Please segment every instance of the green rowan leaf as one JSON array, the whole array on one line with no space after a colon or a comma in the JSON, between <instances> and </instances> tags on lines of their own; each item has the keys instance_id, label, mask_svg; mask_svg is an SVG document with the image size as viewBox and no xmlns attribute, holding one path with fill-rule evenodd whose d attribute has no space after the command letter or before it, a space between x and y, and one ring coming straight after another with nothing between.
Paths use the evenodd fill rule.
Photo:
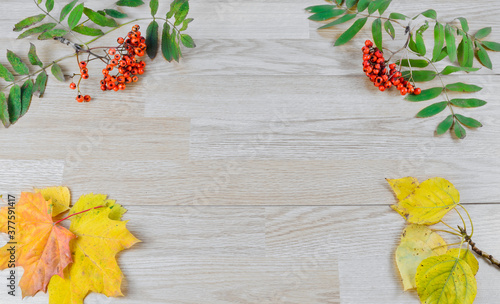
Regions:
<instances>
[{"instance_id":1,"label":"green rowan leaf","mask_svg":"<svg viewBox=\"0 0 500 304\"><path fill-rule=\"evenodd\" d=\"M396 64L398 65L402 64L400 65L406 67L412 66L410 67L424 68L428 66L429 64L430 63L426 60L422 59L405 59L401 61L397 61Z\"/></svg>"},{"instance_id":2,"label":"green rowan leaf","mask_svg":"<svg viewBox=\"0 0 500 304\"><path fill-rule=\"evenodd\" d=\"M493 51L500 51L500 43L488 41L482 41L481 44L485 47Z\"/></svg>"},{"instance_id":3,"label":"green rowan leaf","mask_svg":"<svg viewBox=\"0 0 500 304\"><path fill-rule=\"evenodd\" d=\"M435 10L431 9L430 9L420 14L428 18L435 19L437 18L437 14Z\"/></svg>"},{"instance_id":4,"label":"green rowan leaf","mask_svg":"<svg viewBox=\"0 0 500 304\"><path fill-rule=\"evenodd\" d=\"M185 19L189 11L189 1L187 1L183 3L174 15L175 21L174 25L177 26L181 24Z\"/></svg>"},{"instance_id":5,"label":"green rowan leaf","mask_svg":"<svg viewBox=\"0 0 500 304\"><path fill-rule=\"evenodd\" d=\"M347 14L325 25L318 28L319 29L323 29L332 27L336 25L341 24L350 20L351 20L356 17L356 14Z\"/></svg>"},{"instance_id":6,"label":"green rowan leaf","mask_svg":"<svg viewBox=\"0 0 500 304\"><path fill-rule=\"evenodd\" d=\"M408 17L402 14L393 12L389 15L389 19L398 20L406 20Z\"/></svg>"},{"instance_id":7,"label":"green rowan leaf","mask_svg":"<svg viewBox=\"0 0 500 304\"><path fill-rule=\"evenodd\" d=\"M145 3L141 0L120 0L115 4L119 6L135 7L139 6Z\"/></svg>"},{"instance_id":8,"label":"green rowan leaf","mask_svg":"<svg viewBox=\"0 0 500 304\"><path fill-rule=\"evenodd\" d=\"M36 79L35 84L33 89L33 93L39 92L38 96L41 98L43 97L47 83L48 76L46 72L45 71L41 71L43 72L39 73Z\"/></svg>"},{"instance_id":9,"label":"green rowan leaf","mask_svg":"<svg viewBox=\"0 0 500 304\"><path fill-rule=\"evenodd\" d=\"M456 121L454 124L454 127L453 127L455 135L457 138L462 139L466 137L466 131L459 122Z\"/></svg>"},{"instance_id":10,"label":"green rowan leaf","mask_svg":"<svg viewBox=\"0 0 500 304\"><path fill-rule=\"evenodd\" d=\"M37 65L41 67L43 67L43 63L40 60L36 52L36 48L34 44L32 43L30 43L30 49L28 55L29 60L32 65Z\"/></svg>"},{"instance_id":11,"label":"green rowan leaf","mask_svg":"<svg viewBox=\"0 0 500 304\"><path fill-rule=\"evenodd\" d=\"M33 89L34 85L31 79L28 79L23 85L21 88L21 108L20 117L24 115L28 110L31 103L32 98L33 94Z\"/></svg>"},{"instance_id":12,"label":"green rowan leaf","mask_svg":"<svg viewBox=\"0 0 500 304\"><path fill-rule=\"evenodd\" d=\"M104 9L104 11L108 16L119 19L124 18L126 18L128 15L117 10L111 9Z\"/></svg>"},{"instance_id":13,"label":"green rowan leaf","mask_svg":"<svg viewBox=\"0 0 500 304\"><path fill-rule=\"evenodd\" d=\"M0 65L0 77L4 78L5 80L9 82L13 82L15 79L12 73L5 67L1 64Z\"/></svg>"},{"instance_id":14,"label":"green rowan leaf","mask_svg":"<svg viewBox=\"0 0 500 304\"><path fill-rule=\"evenodd\" d=\"M40 15L31 16L26 18L15 24L13 31L18 32L22 31L23 29L31 26L41 21L45 18L46 15L44 14L38 14Z\"/></svg>"},{"instance_id":15,"label":"green rowan leaf","mask_svg":"<svg viewBox=\"0 0 500 304\"><path fill-rule=\"evenodd\" d=\"M339 16L345 12L345 9L335 9L333 10L332 10L320 12L310 16L308 19L314 21L322 21L326 20Z\"/></svg>"},{"instance_id":16,"label":"green rowan leaf","mask_svg":"<svg viewBox=\"0 0 500 304\"><path fill-rule=\"evenodd\" d=\"M59 22L63 21L73 8L76 4L79 1L77 0L73 0L73 1L64 6L62 10L61 10Z\"/></svg>"},{"instance_id":17,"label":"green rowan leaf","mask_svg":"<svg viewBox=\"0 0 500 304\"><path fill-rule=\"evenodd\" d=\"M188 24L193 21L193 18L186 18L183 22L183 24L181 28L180 27L179 32L181 32L187 29L188 28Z\"/></svg>"},{"instance_id":18,"label":"green rowan leaf","mask_svg":"<svg viewBox=\"0 0 500 304\"><path fill-rule=\"evenodd\" d=\"M367 9L371 1L372 0L359 0L358 4L357 5L357 10L358 12L362 12L366 9Z\"/></svg>"},{"instance_id":19,"label":"green rowan leaf","mask_svg":"<svg viewBox=\"0 0 500 304\"><path fill-rule=\"evenodd\" d=\"M11 123L12 124L13 124L19 119L21 112L22 107L21 102L21 88L16 84L15 84L10 88L10 93L8 99L8 105L9 119Z\"/></svg>"},{"instance_id":20,"label":"green rowan leaf","mask_svg":"<svg viewBox=\"0 0 500 304\"><path fill-rule=\"evenodd\" d=\"M105 27L116 27L117 25L116 21L114 19L105 17L99 13L92 10L88 8L84 7L83 11L86 16L92 21L96 24Z\"/></svg>"},{"instance_id":21,"label":"green rowan leaf","mask_svg":"<svg viewBox=\"0 0 500 304\"><path fill-rule=\"evenodd\" d=\"M417 113L416 117L421 118L425 118L433 116L441 112L446 108L448 103L445 101L441 102L435 103L423 109L419 112Z\"/></svg>"},{"instance_id":22,"label":"green rowan leaf","mask_svg":"<svg viewBox=\"0 0 500 304\"><path fill-rule=\"evenodd\" d=\"M452 127L454 119L453 120L453 115L450 115L442 121L437 127L436 132L437 135L441 135L445 133Z\"/></svg>"},{"instance_id":23,"label":"green rowan leaf","mask_svg":"<svg viewBox=\"0 0 500 304\"><path fill-rule=\"evenodd\" d=\"M42 33L49 30L53 29L57 24L55 23L47 23L34 28L29 29L22 33L17 37L17 39L21 39L29 36L35 34Z\"/></svg>"},{"instance_id":24,"label":"green rowan leaf","mask_svg":"<svg viewBox=\"0 0 500 304\"><path fill-rule=\"evenodd\" d=\"M417 32L416 35L416 42L415 40L417 50L420 55L425 56L426 52L426 48L422 34L419 32Z\"/></svg>"},{"instance_id":25,"label":"green rowan leaf","mask_svg":"<svg viewBox=\"0 0 500 304\"><path fill-rule=\"evenodd\" d=\"M19 56L18 56L13 52L9 50L7 50L7 58L8 60L15 72L21 75L28 75L29 73L29 69L27 65L23 62Z\"/></svg>"},{"instance_id":26,"label":"green rowan leaf","mask_svg":"<svg viewBox=\"0 0 500 304\"><path fill-rule=\"evenodd\" d=\"M482 46L478 44L477 47L476 55L480 63L484 66L489 69L492 69L492 63L487 52Z\"/></svg>"},{"instance_id":27,"label":"green rowan leaf","mask_svg":"<svg viewBox=\"0 0 500 304\"><path fill-rule=\"evenodd\" d=\"M377 47L381 50L383 49L382 44L382 23L381 18L378 18L374 20L372 24L372 33L374 42Z\"/></svg>"},{"instance_id":28,"label":"green rowan leaf","mask_svg":"<svg viewBox=\"0 0 500 304\"><path fill-rule=\"evenodd\" d=\"M53 63L51 70L52 73L55 78L59 81L64 82L65 80L65 78L61 68L57 63Z\"/></svg>"},{"instance_id":29,"label":"green rowan leaf","mask_svg":"<svg viewBox=\"0 0 500 304\"><path fill-rule=\"evenodd\" d=\"M317 5L313 6L310 6L304 9L307 11L311 13L316 13L335 9L336 6L332 5Z\"/></svg>"},{"instance_id":30,"label":"green rowan leaf","mask_svg":"<svg viewBox=\"0 0 500 304\"><path fill-rule=\"evenodd\" d=\"M74 8L69 15L68 20L68 25L70 29L72 29L77 25L81 18L83 14L84 9L84 5L85 4L81 3Z\"/></svg>"},{"instance_id":31,"label":"green rowan leaf","mask_svg":"<svg viewBox=\"0 0 500 304\"><path fill-rule=\"evenodd\" d=\"M454 83L446 85L446 89L450 91L463 92L477 92L481 90L482 90L482 88L478 86L474 85L457 82L458 83Z\"/></svg>"},{"instance_id":32,"label":"green rowan leaf","mask_svg":"<svg viewBox=\"0 0 500 304\"><path fill-rule=\"evenodd\" d=\"M351 40L363 27L366 23L368 18L367 17L356 20L351 27L344 32L336 41L334 45L335 46L339 46L344 44Z\"/></svg>"},{"instance_id":33,"label":"green rowan leaf","mask_svg":"<svg viewBox=\"0 0 500 304\"><path fill-rule=\"evenodd\" d=\"M371 2L368 7L368 12L370 15L372 14L379 9L382 4L383 4L385 0L375 0Z\"/></svg>"},{"instance_id":34,"label":"green rowan leaf","mask_svg":"<svg viewBox=\"0 0 500 304\"><path fill-rule=\"evenodd\" d=\"M2 122L5 128L8 128L10 125L10 119L8 109L8 104L7 99L4 93L0 91L0 119Z\"/></svg>"},{"instance_id":35,"label":"green rowan leaf","mask_svg":"<svg viewBox=\"0 0 500 304\"><path fill-rule=\"evenodd\" d=\"M358 0L346 0L346 7L349 9L353 7L355 4L356 6L356 4Z\"/></svg>"},{"instance_id":36,"label":"green rowan leaf","mask_svg":"<svg viewBox=\"0 0 500 304\"><path fill-rule=\"evenodd\" d=\"M395 38L395 30L390 20L388 20L384 22L384 28L388 35L393 39Z\"/></svg>"},{"instance_id":37,"label":"green rowan leaf","mask_svg":"<svg viewBox=\"0 0 500 304\"><path fill-rule=\"evenodd\" d=\"M45 7L46 5L47 12L53 11L52 10L54 7L54 0L46 0Z\"/></svg>"},{"instance_id":38,"label":"green rowan leaf","mask_svg":"<svg viewBox=\"0 0 500 304\"><path fill-rule=\"evenodd\" d=\"M415 82L424 82L433 80L436 76L436 72L427 70L421 70L417 71L413 71L412 76L413 77L410 77L410 72L405 70L402 74L402 76L406 79L410 79L412 78Z\"/></svg>"},{"instance_id":39,"label":"green rowan leaf","mask_svg":"<svg viewBox=\"0 0 500 304\"><path fill-rule=\"evenodd\" d=\"M478 128L483 126L480 122L475 119L458 114L455 114L456 118L465 126L472 128Z\"/></svg>"},{"instance_id":40,"label":"green rowan leaf","mask_svg":"<svg viewBox=\"0 0 500 304\"><path fill-rule=\"evenodd\" d=\"M436 62L441 53L442 48L444 44L445 34L444 30L444 26L438 22L436 22L434 29L434 41L433 56L432 61Z\"/></svg>"},{"instance_id":41,"label":"green rowan leaf","mask_svg":"<svg viewBox=\"0 0 500 304\"><path fill-rule=\"evenodd\" d=\"M150 7L151 15L154 17L156 14L158 10L159 2L158 0L150 0Z\"/></svg>"},{"instance_id":42,"label":"green rowan leaf","mask_svg":"<svg viewBox=\"0 0 500 304\"><path fill-rule=\"evenodd\" d=\"M169 41L171 36L170 32L170 28L169 23L165 22L163 27L162 36L161 47L162 53L165 59L170 62L174 59L173 54L174 50L171 49L171 45Z\"/></svg>"},{"instance_id":43,"label":"green rowan leaf","mask_svg":"<svg viewBox=\"0 0 500 304\"><path fill-rule=\"evenodd\" d=\"M460 66L465 67L472 67L473 63L474 53L473 44L472 42L465 32L461 32L462 36L462 39L458 47L457 52L457 56Z\"/></svg>"},{"instance_id":44,"label":"green rowan leaf","mask_svg":"<svg viewBox=\"0 0 500 304\"><path fill-rule=\"evenodd\" d=\"M483 100L474 98L470 98L464 99L456 98L450 100L451 104L452 104L455 106L461 107L464 108L474 108L484 106L487 102Z\"/></svg>"},{"instance_id":45,"label":"green rowan leaf","mask_svg":"<svg viewBox=\"0 0 500 304\"><path fill-rule=\"evenodd\" d=\"M469 31L469 27L468 22L464 17L461 17L457 18L460 22L463 30L466 32L468 32Z\"/></svg>"},{"instance_id":46,"label":"green rowan leaf","mask_svg":"<svg viewBox=\"0 0 500 304\"><path fill-rule=\"evenodd\" d=\"M159 27L158 23L154 20L148 25L148 27L146 31L146 47L147 45L146 51L148 55L152 60L156 57L158 50L159 43L158 42L158 31Z\"/></svg>"},{"instance_id":47,"label":"green rowan leaf","mask_svg":"<svg viewBox=\"0 0 500 304\"><path fill-rule=\"evenodd\" d=\"M86 26L82 24L81 25L75 26L72 30L83 35L90 36L99 36L104 35L103 31L101 29L97 29Z\"/></svg>"},{"instance_id":48,"label":"green rowan leaf","mask_svg":"<svg viewBox=\"0 0 500 304\"><path fill-rule=\"evenodd\" d=\"M474 34L475 39L481 39L486 37L491 33L492 29L491 27L486 27L477 31L475 35Z\"/></svg>"},{"instance_id":49,"label":"green rowan leaf","mask_svg":"<svg viewBox=\"0 0 500 304\"><path fill-rule=\"evenodd\" d=\"M418 95L408 95L405 99L408 101L413 102L417 102L429 100L436 98L441 95L442 91L443 93L443 88L441 87L436 87L428 89L420 91L422 92Z\"/></svg>"},{"instance_id":50,"label":"green rowan leaf","mask_svg":"<svg viewBox=\"0 0 500 304\"><path fill-rule=\"evenodd\" d=\"M449 57L451 62L454 62L457 58L455 40L454 31L451 26L448 23L445 28L445 37L448 57Z\"/></svg>"},{"instance_id":51,"label":"green rowan leaf","mask_svg":"<svg viewBox=\"0 0 500 304\"><path fill-rule=\"evenodd\" d=\"M379 6L378 10L380 15L382 15L386 10L389 6L391 4L392 0L385 0L385 2L384 0L380 6Z\"/></svg>"},{"instance_id":52,"label":"green rowan leaf","mask_svg":"<svg viewBox=\"0 0 500 304\"><path fill-rule=\"evenodd\" d=\"M52 30L46 31L39 35L37 39L40 40L44 40L51 39L54 37L61 37L67 34L68 32L67 30L63 29L54 29Z\"/></svg>"},{"instance_id":53,"label":"green rowan leaf","mask_svg":"<svg viewBox=\"0 0 500 304\"><path fill-rule=\"evenodd\" d=\"M474 72L479 70L479 68L462 67L452 66L446 66L440 73L440 74L445 75L449 75L449 74L462 71L467 72Z\"/></svg>"},{"instance_id":54,"label":"green rowan leaf","mask_svg":"<svg viewBox=\"0 0 500 304\"><path fill-rule=\"evenodd\" d=\"M181 41L184 46L188 48L194 48L196 46L193 40L189 35L185 34L181 34Z\"/></svg>"}]
</instances>

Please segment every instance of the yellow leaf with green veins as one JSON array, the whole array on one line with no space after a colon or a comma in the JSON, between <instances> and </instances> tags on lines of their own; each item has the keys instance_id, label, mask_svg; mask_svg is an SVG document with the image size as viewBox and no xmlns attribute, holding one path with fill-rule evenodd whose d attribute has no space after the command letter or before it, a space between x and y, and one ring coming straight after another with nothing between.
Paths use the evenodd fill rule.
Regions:
<instances>
[{"instance_id":1,"label":"yellow leaf with green veins","mask_svg":"<svg viewBox=\"0 0 500 304\"><path fill-rule=\"evenodd\" d=\"M424 260L417 269L416 278L417 291L422 303L433 304L472 304L477 293L477 284L472 270L467 262L454 256L447 254L430 257Z\"/></svg>"},{"instance_id":2,"label":"yellow leaf with green veins","mask_svg":"<svg viewBox=\"0 0 500 304\"><path fill-rule=\"evenodd\" d=\"M389 184L390 185L398 200L399 201L404 199L412 193L413 193L416 188L419 184L418 180L416 178L412 177L404 177L406 178L394 179L386 179L386 180Z\"/></svg>"},{"instance_id":3,"label":"yellow leaf with green veins","mask_svg":"<svg viewBox=\"0 0 500 304\"><path fill-rule=\"evenodd\" d=\"M423 260L431 256L436 256L444 254L447 252L447 245L444 239L438 234L424 225L420 225L412 224L404 229L401 239L401 242L398 247L395 255L397 264L402 280L404 286L404 290L414 289L416 288L415 279L417 268Z\"/></svg>"},{"instance_id":4,"label":"yellow leaf with green veins","mask_svg":"<svg viewBox=\"0 0 500 304\"><path fill-rule=\"evenodd\" d=\"M435 177L422 182L408 197L399 201L397 205L390 206L396 211L406 218L409 223L431 225L439 222L446 213L455 208L459 201L460 197L459 193L456 189L450 182L443 178Z\"/></svg>"},{"instance_id":5,"label":"yellow leaf with green veins","mask_svg":"<svg viewBox=\"0 0 500 304\"><path fill-rule=\"evenodd\" d=\"M467 249L453 248L446 252L446 254L459 258L465 261L470 267L474 275L478 272L479 266L479 264L477 260L471 251Z\"/></svg>"}]
</instances>

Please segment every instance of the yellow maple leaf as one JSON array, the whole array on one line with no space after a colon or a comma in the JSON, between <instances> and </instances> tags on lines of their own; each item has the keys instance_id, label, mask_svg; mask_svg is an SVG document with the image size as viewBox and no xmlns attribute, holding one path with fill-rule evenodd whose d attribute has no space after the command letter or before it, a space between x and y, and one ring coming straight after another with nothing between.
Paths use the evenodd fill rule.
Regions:
<instances>
[{"instance_id":1,"label":"yellow maple leaf","mask_svg":"<svg viewBox=\"0 0 500 304\"><path fill-rule=\"evenodd\" d=\"M66 269L64 278L54 276L49 285L49 303L58 304L81 304L89 292L101 293L109 297L123 296L121 289L123 275L116 260L116 254L140 241L131 234L126 228L126 221L121 221L121 217L126 210L114 201L106 199L106 195L98 194L89 194L81 197L71 210L70 214L76 213L99 206L105 206L72 217L70 229L77 235L77 239L73 240L70 245L73 256L74 263Z\"/></svg>"},{"instance_id":2,"label":"yellow maple leaf","mask_svg":"<svg viewBox=\"0 0 500 304\"><path fill-rule=\"evenodd\" d=\"M439 222L446 213L456 207L460 199L459 193L456 189L450 182L443 178L437 177L426 180L415 188L413 192L404 198L399 200L398 204L390 206L396 211L406 218L409 223L431 225ZM403 182L401 187L397 188L400 192L399 198L409 190L407 182Z\"/></svg>"},{"instance_id":3,"label":"yellow maple leaf","mask_svg":"<svg viewBox=\"0 0 500 304\"><path fill-rule=\"evenodd\" d=\"M46 292L51 277L55 275L63 276L63 271L66 266L72 262L69 245L71 239L75 238L75 235L62 226L54 224L52 217L52 204L50 200L46 201L42 194L23 192L18 202L15 207L14 219L7 221L7 225L10 225L16 228L15 238L10 240L16 243L7 245L0 249L0 269L5 269L11 263L11 253L14 253L16 266L20 266L24 268L24 273L19 283L22 292L23 298L27 296L33 296L40 290ZM9 218L3 218L8 208L4 207L1 212L1 231L5 233L7 228L4 222Z\"/></svg>"},{"instance_id":4,"label":"yellow maple leaf","mask_svg":"<svg viewBox=\"0 0 500 304\"><path fill-rule=\"evenodd\" d=\"M404 290L412 289L416 289L415 276L418 267L422 261L428 257L441 255L447 253L447 246L445 240L437 233L423 225L412 224L405 228L402 234L401 241L396 251L395 255L398 268L403 282Z\"/></svg>"},{"instance_id":5,"label":"yellow maple leaf","mask_svg":"<svg viewBox=\"0 0 500 304\"><path fill-rule=\"evenodd\" d=\"M48 201L51 200L52 204L52 216L54 217L68 210L71 200L69 188L61 186L57 187L50 187L42 189L34 189L36 193L42 193L43 197Z\"/></svg>"}]
</instances>

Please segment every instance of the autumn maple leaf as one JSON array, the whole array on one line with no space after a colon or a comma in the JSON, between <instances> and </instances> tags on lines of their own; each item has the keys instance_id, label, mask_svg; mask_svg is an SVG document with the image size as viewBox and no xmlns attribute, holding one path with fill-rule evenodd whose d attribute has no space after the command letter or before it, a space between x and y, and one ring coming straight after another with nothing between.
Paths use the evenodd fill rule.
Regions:
<instances>
[{"instance_id":1,"label":"autumn maple leaf","mask_svg":"<svg viewBox=\"0 0 500 304\"><path fill-rule=\"evenodd\" d=\"M11 246L15 246L16 260L16 266L24 267L24 273L19 283L22 292L23 298L27 296L33 296L40 290L45 292L52 276L56 275L63 276L63 271L72 261L69 245L70 240L75 238L75 235L65 228L55 224L52 218L53 212L53 207L52 200L45 200L43 193L33 193L23 192L15 208L15 219L14 224L16 228L16 233L15 237L12 241L18 243L14 245L8 244L0 249L0 270L7 268L10 255L8 250ZM7 206L0 211L0 231L6 233L8 224L7 211ZM65 208L59 207L58 212Z\"/></svg>"},{"instance_id":2,"label":"autumn maple leaf","mask_svg":"<svg viewBox=\"0 0 500 304\"><path fill-rule=\"evenodd\" d=\"M75 262L66 269L64 278L56 276L52 277L48 288L49 294L49 303L58 304L82 304L84 299L89 292L98 292L110 297L122 296L121 287L123 276L116 260L116 254L140 241L131 234L126 228L126 221L121 221L121 217L127 210L112 200L106 199L106 195L98 194L89 194L81 197L71 210L69 214L77 214L71 217L71 223L70 230L76 234L77 238L71 242L70 247ZM77 213L92 209L84 213Z\"/></svg>"}]
</instances>

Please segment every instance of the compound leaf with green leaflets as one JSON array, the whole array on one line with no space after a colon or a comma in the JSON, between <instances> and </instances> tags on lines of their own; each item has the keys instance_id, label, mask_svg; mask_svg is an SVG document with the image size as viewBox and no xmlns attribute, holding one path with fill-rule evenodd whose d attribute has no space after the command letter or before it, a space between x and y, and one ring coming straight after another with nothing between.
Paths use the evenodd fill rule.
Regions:
<instances>
[{"instance_id":1,"label":"compound leaf with green leaflets","mask_svg":"<svg viewBox=\"0 0 500 304\"><path fill-rule=\"evenodd\" d=\"M30 49L28 54L28 58L29 60L32 65L37 65L41 67L43 67L43 63L40 60L36 52L36 48L34 44L32 43L30 43Z\"/></svg>"}]
</instances>

